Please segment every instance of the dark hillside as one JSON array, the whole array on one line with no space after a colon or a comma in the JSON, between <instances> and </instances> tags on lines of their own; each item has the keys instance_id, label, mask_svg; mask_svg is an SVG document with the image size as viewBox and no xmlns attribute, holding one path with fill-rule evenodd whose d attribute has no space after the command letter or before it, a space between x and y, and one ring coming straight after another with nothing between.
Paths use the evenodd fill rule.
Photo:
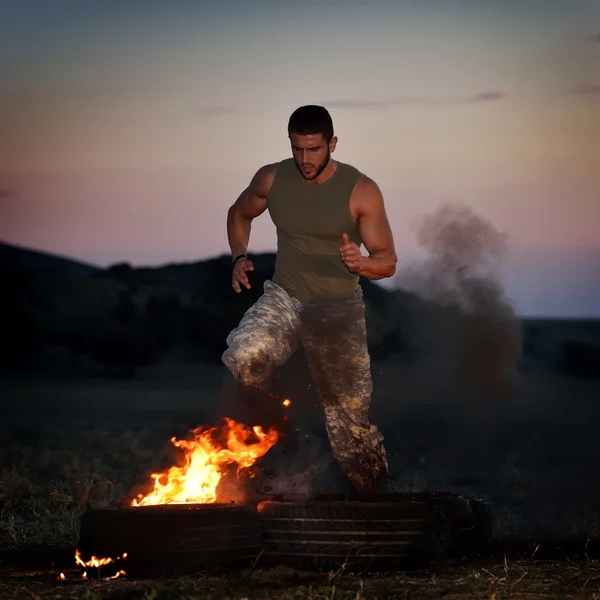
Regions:
<instances>
[{"instance_id":1,"label":"dark hillside","mask_svg":"<svg viewBox=\"0 0 600 600\"><path fill-rule=\"evenodd\" d=\"M98 267L68 258L40 251L33 250L18 246L0 242L0 266L5 268L9 266L14 269L24 269L38 271L58 271L65 272L72 276L88 276L99 268Z\"/></svg>"},{"instance_id":2,"label":"dark hillside","mask_svg":"<svg viewBox=\"0 0 600 600\"><path fill-rule=\"evenodd\" d=\"M221 256L198 262L176 263L153 267L135 267L127 263L119 263L104 269L4 244L0 249L0 274L5 292L2 297L2 322L10 342L0 354L3 368L29 370L93 372L99 369L107 375L133 375L140 367L149 366L165 360L188 360L218 363L229 331L236 326L243 314L260 296L264 282L273 275L275 255L271 253L251 255L256 267L251 276L252 288L236 295L230 285L230 256ZM400 348L398 322L389 315L402 300L400 292L391 292L368 280L362 280L368 311L369 343L374 355L381 357Z\"/></svg>"}]
</instances>

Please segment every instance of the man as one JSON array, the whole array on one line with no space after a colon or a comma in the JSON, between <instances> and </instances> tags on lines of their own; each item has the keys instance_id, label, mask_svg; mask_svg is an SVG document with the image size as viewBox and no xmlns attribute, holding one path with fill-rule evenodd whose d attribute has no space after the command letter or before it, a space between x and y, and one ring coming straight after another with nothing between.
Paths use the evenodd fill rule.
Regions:
<instances>
[{"instance_id":1,"label":"man","mask_svg":"<svg viewBox=\"0 0 600 600\"><path fill-rule=\"evenodd\" d=\"M249 275L254 267L247 255L252 220L268 210L277 230L277 256L273 280L265 282L263 295L244 315L238 327L230 333L222 359L236 380L247 389L264 390L275 370L280 367L302 346L319 395L333 452L354 488L361 493L386 490L388 465L382 435L369 419L372 388L365 319L365 310L359 276L375 280L393 276L397 259L381 192L375 182L350 165L334 160L331 156L337 144L330 115L324 107L310 105L298 108L289 118L288 131L293 158L261 167L228 212L227 230L233 261L232 286L237 293L251 286ZM360 244L365 246L369 256L361 255Z\"/></svg>"}]
</instances>

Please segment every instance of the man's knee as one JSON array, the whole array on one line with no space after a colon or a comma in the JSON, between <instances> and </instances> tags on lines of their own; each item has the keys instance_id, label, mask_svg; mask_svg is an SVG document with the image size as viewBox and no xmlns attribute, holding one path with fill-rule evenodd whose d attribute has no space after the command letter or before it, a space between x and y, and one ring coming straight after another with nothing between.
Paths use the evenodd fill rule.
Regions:
<instances>
[{"instance_id":1,"label":"man's knee","mask_svg":"<svg viewBox=\"0 0 600 600\"><path fill-rule=\"evenodd\" d=\"M249 387L262 387L269 378L273 370L273 364L271 359L266 352L256 348L247 346L238 346L234 345L229 347L222 355L222 361L237 381L242 384Z\"/></svg>"},{"instance_id":2,"label":"man's knee","mask_svg":"<svg viewBox=\"0 0 600 600\"><path fill-rule=\"evenodd\" d=\"M292 299L280 288L268 280L265 284L265 292L257 302L245 313L237 327L231 331L226 340L227 349L222 356L222 360L237 381L246 385L261 386L271 375L276 368L283 365L295 351L298 341L298 308Z\"/></svg>"}]
</instances>

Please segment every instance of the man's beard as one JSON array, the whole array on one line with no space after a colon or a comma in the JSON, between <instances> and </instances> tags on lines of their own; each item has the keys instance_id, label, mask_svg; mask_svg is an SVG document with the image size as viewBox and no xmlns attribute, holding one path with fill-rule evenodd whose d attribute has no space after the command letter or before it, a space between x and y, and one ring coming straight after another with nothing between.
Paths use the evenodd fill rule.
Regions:
<instances>
[{"instance_id":1,"label":"man's beard","mask_svg":"<svg viewBox=\"0 0 600 600\"><path fill-rule=\"evenodd\" d=\"M329 163L331 154L329 149L325 158L323 162L319 166L311 165L315 167L314 171L311 171L309 176L302 169L302 164L299 165L295 160L295 163L302 176L307 180L313 180L317 178L322 173Z\"/></svg>"}]
</instances>

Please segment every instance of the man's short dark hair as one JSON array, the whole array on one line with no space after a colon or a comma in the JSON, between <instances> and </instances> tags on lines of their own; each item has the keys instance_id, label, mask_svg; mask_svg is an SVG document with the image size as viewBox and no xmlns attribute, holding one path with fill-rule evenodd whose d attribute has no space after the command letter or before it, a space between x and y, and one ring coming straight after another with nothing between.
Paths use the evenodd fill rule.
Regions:
<instances>
[{"instance_id":1,"label":"man's short dark hair","mask_svg":"<svg viewBox=\"0 0 600 600\"><path fill-rule=\"evenodd\" d=\"M294 134L301 135L311 135L322 134L325 140L329 143L334 135L333 123L330 114L324 107L316 105L306 105L300 107L294 111L290 117L288 124L288 135Z\"/></svg>"}]
</instances>

